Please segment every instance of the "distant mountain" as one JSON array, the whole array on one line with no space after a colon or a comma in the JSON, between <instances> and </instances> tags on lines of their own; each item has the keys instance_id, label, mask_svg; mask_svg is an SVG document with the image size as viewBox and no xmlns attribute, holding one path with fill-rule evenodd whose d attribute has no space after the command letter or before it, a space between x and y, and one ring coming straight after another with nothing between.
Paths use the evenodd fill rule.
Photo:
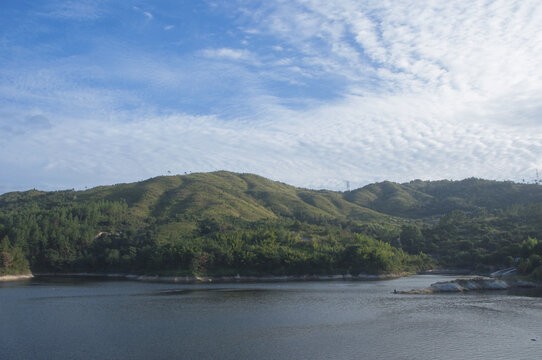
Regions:
<instances>
[{"instance_id":1,"label":"distant mountain","mask_svg":"<svg viewBox=\"0 0 542 360\"><path fill-rule=\"evenodd\" d=\"M492 211L498 209L504 209L513 205L523 205L542 202L542 186L534 184L518 184L510 182L494 181L472 178L459 181L427 181L415 180L408 183L399 184L386 181L368 185L362 188L344 194L345 199L357 205L390 215L411 218L438 216L457 210L468 212L474 212L482 210Z\"/></svg>"}]
</instances>

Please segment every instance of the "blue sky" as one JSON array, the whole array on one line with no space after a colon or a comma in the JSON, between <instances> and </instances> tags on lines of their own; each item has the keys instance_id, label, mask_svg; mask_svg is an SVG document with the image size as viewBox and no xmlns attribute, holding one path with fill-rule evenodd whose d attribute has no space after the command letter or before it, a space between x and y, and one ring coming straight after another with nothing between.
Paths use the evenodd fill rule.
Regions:
<instances>
[{"instance_id":1,"label":"blue sky","mask_svg":"<svg viewBox=\"0 0 542 360\"><path fill-rule=\"evenodd\" d=\"M460 179L471 176L502 180L533 180L542 167L542 7L539 1L407 1L345 0L338 2L314 0L270 1L2 1L0 20L0 193L35 188L46 190L91 187L97 185L136 181L163 174L223 170L255 173L298 186L344 190L348 180L353 188L382 179L402 182L414 179Z\"/></svg>"}]
</instances>

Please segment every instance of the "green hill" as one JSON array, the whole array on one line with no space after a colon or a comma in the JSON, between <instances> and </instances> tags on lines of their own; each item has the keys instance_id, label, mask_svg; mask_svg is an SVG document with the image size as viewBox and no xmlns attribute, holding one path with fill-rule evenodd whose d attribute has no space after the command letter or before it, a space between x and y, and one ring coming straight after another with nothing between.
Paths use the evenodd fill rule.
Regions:
<instances>
[{"instance_id":1,"label":"green hill","mask_svg":"<svg viewBox=\"0 0 542 360\"><path fill-rule=\"evenodd\" d=\"M387 182L373 184L348 192L302 189L255 175L219 171L178 176L162 176L135 183L102 186L83 191L72 190L48 192L34 190L0 195L0 274L22 272L28 265L33 270L75 271L114 271L186 274L191 273L221 274L250 273L302 273L391 272L410 271L430 266L436 261L442 266L482 267L506 265L521 256L530 272L537 267L539 259L530 257L542 252L542 247L527 239L542 238L542 186L473 179L458 181L414 181L402 184Z\"/></svg>"},{"instance_id":2,"label":"green hill","mask_svg":"<svg viewBox=\"0 0 542 360\"><path fill-rule=\"evenodd\" d=\"M209 173L199 173L181 176L162 176L135 183L96 187L90 190L64 193L65 200L80 203L92 201L125 201L132 215L141 219L152 217L166 221L173 220L178 214L187 217L211 217L219 219L225 219L233 217L249 221L280 216L316 218L349 218L359 220L382 220L384 217L376 212L347 201L339 193L330 191L317 191L298 188L251 174L239 174L223 171ZM15 204L21 205L29 201L53 202L55 198L62 197L63 192L48 193L32 191L25 193L11 193L0 196L0 208Z\"/></svg>"},{"instance_id":3,"label":"green hill","mask_svg":"<svg viewBox=\"0 0 542 360\"><path fill-rule=\"evenodd\" d=\"M498 209L504 209L513 205L523 205L542 202L542 187L534 184L518 184L510 182L502 182L470 178L459 181L426 181L416 180L402 184L387 182L372 184L345 194L346 199L360 206L369 208L385 214L410 218L417 218L435 216L440 216L458 209L467 212L474 212L482 210L491 211Z\"/></svg>"}]
</instances>

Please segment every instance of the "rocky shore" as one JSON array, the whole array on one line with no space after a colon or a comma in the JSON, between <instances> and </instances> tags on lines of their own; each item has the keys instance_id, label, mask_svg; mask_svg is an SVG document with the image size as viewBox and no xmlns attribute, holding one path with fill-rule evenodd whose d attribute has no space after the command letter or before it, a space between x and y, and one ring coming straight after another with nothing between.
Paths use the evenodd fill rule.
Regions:
<instances>
[{"instance_id":1,"label":"rocky shore","mask_svg":"<svg viewBox=\"0 0 542 360\"><path fill-rule=\"evenodd\" d=\"M162 276L108 273L90 273L78 272L76 273L37 273L36 276L84 277L102 278L151 282L174 283L184 283L188 284L197 283L223 283L246 282L280 282L303 281L329 281L352 280L366 281L377 280L388 280L406 276L409 274L393 274L379 275L363 274L353 275L349 274L339 275L295 275L273 276L242 276L238 275L234 276Z\"/></svg>"},{"instance_id":2,"label":"rocky shore","mask_svg":"<svg viewBox=\"0 0 542 360\"><path fill-rule=\"evenodd\" d=\"M501 290L505 290L513 288L531 288L540 287L541 285L533 282L515 279L498 279L483 277L477 277L475 278L455 279L455 280L439 282L431 284L429 287L422 289L414 289L406 291L396 291L396 293L403 294L421 294L444 293L476 291Z\"/></svg>"},{"instance_id":3,"label":"rocky shore","mask_svg":"<svg viewBox=\"0 0 542 360\"><path fill-rule=\"evenodd\" d=\"M34 276L31 274L20 274L18 275L8 275L0 276L0 282L9 281L15 281L33 278Z\"/></svg>"}]
</instances>

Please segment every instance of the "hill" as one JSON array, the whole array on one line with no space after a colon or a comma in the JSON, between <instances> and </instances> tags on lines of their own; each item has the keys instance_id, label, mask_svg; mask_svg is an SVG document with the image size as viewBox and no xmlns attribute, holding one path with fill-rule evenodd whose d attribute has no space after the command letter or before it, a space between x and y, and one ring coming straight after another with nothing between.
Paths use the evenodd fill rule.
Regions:
<instances>
[{"instance_id":1,"label":"hill","mask_svg":"<svg viewBox=\"0 0 542 360\"><path fill-rule=\"evenodd\" d=\"M83 191L65 191L51 192L33 191L8 193L0 196L0 210L23 208L29 204L37 204L42 207L51 208L59 202L76 203L103 201L121 201L126 203L132 215L140 219L151 217L166 220L171 219L180 214L186 217L211 217L222 219L233 217L249 221L280 216L303 218L339 218L365 221L384 220L384 216L372 210L348 201L338 192L322 190L318 191L298 188L251 174L239 174L223 171L209 173L198 173L181 176L162 176L135 183L102 186Z\"/></svg>"},{"instance_id":2,"label":"hill","mask_svg":"<svg viewBox=\"0 0 542 360\"><path fill-rule=\"evenodd\" d=\"M387 182L372 184L345 194L347 200L360 206L369 208L379 212L391 215L410 218L418 218L444 215L458 209L470 213L482 211L493 211L499 209L504 209L514 205L523 205L542 202L542 187L535 184L519 184L511 182L502 182L470 178L459 181L444 180L440 181L426 181L416 180L402 184Z\"/></svg>"},{"instance_id":3,"label":"hill","mask_svg":"<svg viewBox=\"0 0 542 360\"><path fill-rule=\"evenodd\" d=\"M302 189L254 175L220 171L179 176L162 176L135 183L102 186L87 190L46 192L34 190L0 195L0 236L1 244L0 273L16 273L29 266L33 270L75 271L120 271L144 273L204 273L208 274L263 273L267 274L368 272L375 273L409 271L431 266L435 261L444 266L482 267L506 265L519 256L523 256L530 272L538 266L537 259L529 260L529 256L538 254L538 245L524 245L527 240L541 237L542 186L473 179L458 181L414 181L403 184L388 182L376 183L348 192ZM521 253L525 246L531 248Z\"/></svg>"}]
</instances>

